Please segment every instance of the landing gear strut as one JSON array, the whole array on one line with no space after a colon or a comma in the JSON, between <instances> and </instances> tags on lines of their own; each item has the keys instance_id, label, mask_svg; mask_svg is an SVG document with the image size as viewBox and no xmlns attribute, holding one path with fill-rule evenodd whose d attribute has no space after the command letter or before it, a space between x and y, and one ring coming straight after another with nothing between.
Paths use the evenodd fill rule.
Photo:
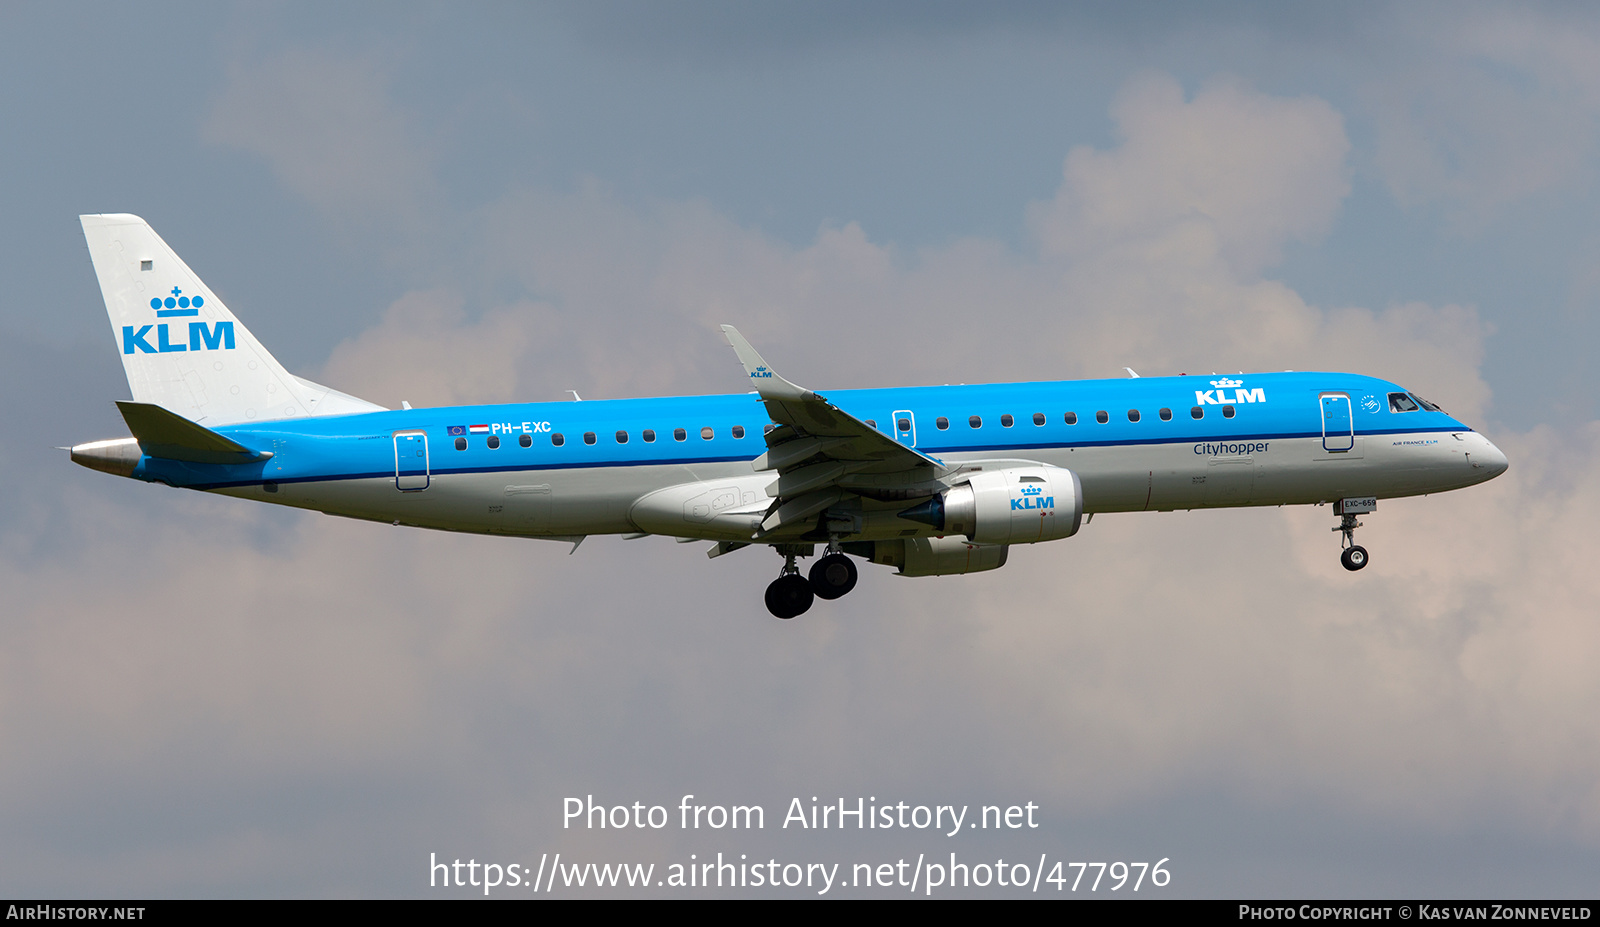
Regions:
<instances>
[{"instance_id":1,"label":"landing gear strut","mask_svg":"<svg viewBox=\"0 0 1600 927\"><path fill-rule=\"evenodd\" d=\"M1335 505L1335 513L1341 515L1341 521L1338 527L1331 529L1342 533L1342 545L1341 562L1345 569L1353 572L1363 569L1369 562L1368 550L1354 543L1354 531L1363 524L1356 518L1356 514L1375 511L1376 499L1344 499Z\"/></svg>"},{"instance_id":2,"label":"landing gear strut","mask_svg":"<svg viewBox=\"0 0 1600 927\"><path fill-rule=\"evenodd\" d=\"M813 603L814 595L811 583L801 576L795 562L796 554L792 551L780 551L785 558L785 564L779 577L768 586L765 595L765 602L770 612L779 619L791 619L807 611Z\"/></svg>"}]
</instances>

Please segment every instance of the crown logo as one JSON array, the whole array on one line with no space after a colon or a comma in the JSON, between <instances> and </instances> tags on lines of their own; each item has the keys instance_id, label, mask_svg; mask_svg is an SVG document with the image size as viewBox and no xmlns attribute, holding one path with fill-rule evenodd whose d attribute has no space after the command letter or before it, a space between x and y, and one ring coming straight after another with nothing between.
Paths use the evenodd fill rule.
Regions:
<instances>
[{"instance_id":1,"label":"crown logo","mask_svg":"<svg viewBox=\"0 0 1600 927\"><path fill-rule=\"evenodd\" d=\"M1213 387L1222 388L1232 388L1242 386L1242 380L1236 380L1225 377L1220 379L1209 381Z\"/></svg>"},{"instance_id":2,"label":"crown logo","mask_svg":"<svg viewBox=\"0 0 1600 927\"><path fill-rule=\"evenodd\" d=\"M157 317L190 316L198 315L198 309L204 305L204 298L198 295L193 297L183 296L180 288L174 287L170 295L164 299L160 297L155 297L150 300L151 308L157 310Z\"/></svg>"},{"instance_id":3,"label":"crown logo","mask_svg":"<svg viewBox=\"0 0 1600 927\"><path fill-rule=\"evenodd\" d=\"M1042 488L1037 485L1024 485L1021 490L1022 495L1040 495L1042 492Z\"/></svg>"},{"instance_id":4,"label":"crown logo","mask_svg":"<svg viewBox=\"0 0 1600 927\"><path fill-rule=\"evenodd\" d=\"M769 378L773 376L770 370L764 366L759 366L750 374L751 378Z\"/></svg>"}]
</instances>

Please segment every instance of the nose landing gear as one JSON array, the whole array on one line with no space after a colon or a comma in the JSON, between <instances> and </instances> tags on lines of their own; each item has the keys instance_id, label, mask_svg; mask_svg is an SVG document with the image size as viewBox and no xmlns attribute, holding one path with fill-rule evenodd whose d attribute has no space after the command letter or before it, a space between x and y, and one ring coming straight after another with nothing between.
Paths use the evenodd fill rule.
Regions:
<instances>
[{"instance_id":1,"label":"nose landing gear","mask_svg":"<svg viewBox=\"0 0 1600 927\"><path fill-rule=\"evenodd\" d=\"M1368 553L1364 547L1357 545L1353 545L1343 550L1341 557L1341 563L1348 571L1357 571L1365 567L1368 561Z\"/></svg>"},{"instance_id":2,"label":"nose landing gear","mask_svg":"<svg viewBox=\"0 0 1600 927\"><path fill-rule=\"evenodd\" d=\"M1330 530L1341 532L1343 549L1340 559L1345 569L1353 572L1363 569L1369 562L1368 550L1354 543L1354 530L1362 525L1355 515L1374 512L1376 508L1376 499L1372 497L1343 499L1335 504L1334 512L1342 517L1339 526Z\"/></svg>"}]
</instances>

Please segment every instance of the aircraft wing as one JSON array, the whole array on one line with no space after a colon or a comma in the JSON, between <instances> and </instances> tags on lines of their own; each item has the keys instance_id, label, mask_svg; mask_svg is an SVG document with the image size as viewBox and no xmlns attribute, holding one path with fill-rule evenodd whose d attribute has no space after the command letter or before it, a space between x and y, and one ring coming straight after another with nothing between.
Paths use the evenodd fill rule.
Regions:
<instances>
[{"instance_id":1,"label":"aircraft wing","mask_svg":"<svg viewBox=\"0 0 1600 927\"><path fill-rule=\"evenodd\" d=\"M848 493L838 485L849 474L912 474L943 470L943 462L919 452L830 403L825 397L795 384L775 373L733 325L721 326L777 427L765 435L768 451L756 461L757 469L778 471L777 502L763 522L758 537L808 519L843 498Z\"/></svg>"}]
</instances>

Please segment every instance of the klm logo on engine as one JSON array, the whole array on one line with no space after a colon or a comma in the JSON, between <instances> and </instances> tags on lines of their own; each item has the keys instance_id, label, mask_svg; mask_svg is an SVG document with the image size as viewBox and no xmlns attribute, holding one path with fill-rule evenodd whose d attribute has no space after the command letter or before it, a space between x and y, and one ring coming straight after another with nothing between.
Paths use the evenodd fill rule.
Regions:
<instances>
[{"instance_id":1,"label":"klm logo on engine","mask_svg":"<svg viewBox=\"0 0 1600 927\"><path fill-rule=\"evenodd\" d=\"M1216 389L1195 392L1197 405L1214 404L1237 404L1263 402L1267 401L1263 387L1250 390L1243 389L1243 381L1224 377L1218 380L1208 381Z\"/></svg>"},{"instance_id":2,"label":"klm logo on engine","mask_svg":"<svg viewBox=\"0 0 1600 927\"><path fill-rule=\"evenodd\" d=\"M1054 496L1043 496L1043 487L1036 485L1024 485L1020 491L1022 498L1015 498L1010 500L1011 511L1050 509L1054 508Z\"/></svg>"},{"instance_id":3,"label":"klm logo on engine","mask_svg":"<svg viewBox=\"0 0 1600 927\"><path fill-rule=\"evenodd\" d=\"M236 346L233 321L219 321L211 325L203 321L193 321L186 323L159 322L140 326L121 326L122 345L125 356L140 353L168 353L209 350L233 350ZM202 296L184 296L180 288L174 287L170 296L151 298L150 305L158 318L197 316L205 301Z\"/></svg>"}]
</instances>

